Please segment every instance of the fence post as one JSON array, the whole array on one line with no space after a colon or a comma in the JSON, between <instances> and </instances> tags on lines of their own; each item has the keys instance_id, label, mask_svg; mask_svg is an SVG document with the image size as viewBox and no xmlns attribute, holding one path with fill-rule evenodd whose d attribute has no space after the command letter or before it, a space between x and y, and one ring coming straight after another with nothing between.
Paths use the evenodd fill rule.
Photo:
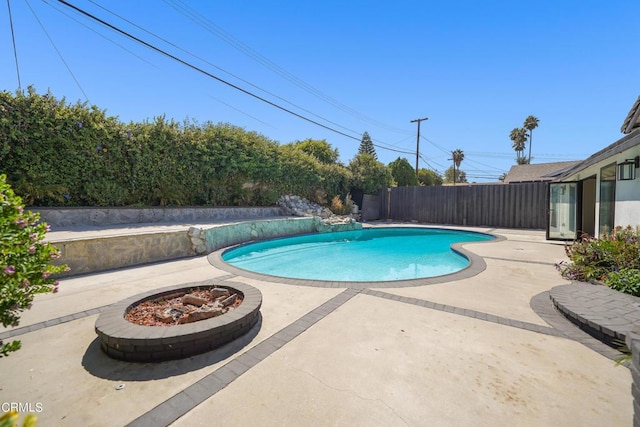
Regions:
<instances>
[{"instance_id":1,"label":"fence post","mask_svg":"<svg viewBox=\"0 0 640 427\"><path fill-rule=\"evenodd\" d=\"M391 199L391 188L387 188L387 200L386 198L387 204L387 210L386 219L389 220L390 218Z\"/></svg>"}]
</instances>

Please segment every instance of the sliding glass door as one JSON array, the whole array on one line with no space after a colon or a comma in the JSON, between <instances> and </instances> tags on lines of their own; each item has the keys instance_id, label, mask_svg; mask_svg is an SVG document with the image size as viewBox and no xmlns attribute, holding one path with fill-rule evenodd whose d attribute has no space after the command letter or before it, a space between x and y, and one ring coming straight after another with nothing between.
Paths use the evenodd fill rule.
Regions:
<instances>
[{"instance_id":1,"label":"sliding glass door","mask_svg":"<svg viewBox=\"0 0 640 427\"><path fill-rule=\"evenodd\" d=\"M610 231L614 228L615 208L616 176L616 164L614 163L602 168L600 172L600 186L599 209L599 236Z\"/></svg>"},{"instance_id":2,"label":"sliding glass door","mask_svg":"<svg viewBox=\"0 0 640 427\"><path fill-rule=\"evenodd\" d=\"M579 213L578 204L579 200L578 196L579 182L564 182L562 183L549 183L549 205L547 235L547 239L570 240L576 239L579 227Z\"/></svg>"}]
</instances>

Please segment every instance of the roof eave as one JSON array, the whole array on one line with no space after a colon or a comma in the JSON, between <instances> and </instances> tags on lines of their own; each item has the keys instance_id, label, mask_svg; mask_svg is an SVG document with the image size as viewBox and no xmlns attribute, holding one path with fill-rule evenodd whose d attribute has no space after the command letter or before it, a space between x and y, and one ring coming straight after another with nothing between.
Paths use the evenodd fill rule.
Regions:
<instances>
[{"instance_id":1,"label":"roof eave","mask_svg":"<svg viewBox=\"0 0 640 427\"><path fill-rule=\"evenodd\" d=\"M636 128L640 127L640 96L639 96L625 119L621 128L621 132L625 134L629 134Z\"/></svg>"},{"instance_id":2,"label":"roof eave","mask_svg":"<svg viewBox=\"0 0 640 427\"><path fill-rule=\"evenodd\" d=\"M640 128L636 128L629 134L624 136L620 139L594 154L588 158L571 168L553 181L561 181L568 176L574 175L591 166L601 161L640 143ZM631 145L627 146L627 144L638 137L638 140Z\"/></svg>"}]
</instances>

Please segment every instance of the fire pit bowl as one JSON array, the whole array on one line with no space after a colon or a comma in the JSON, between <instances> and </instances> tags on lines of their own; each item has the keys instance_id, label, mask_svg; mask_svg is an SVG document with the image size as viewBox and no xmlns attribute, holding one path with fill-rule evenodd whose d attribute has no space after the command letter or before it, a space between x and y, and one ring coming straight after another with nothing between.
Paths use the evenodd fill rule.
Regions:
<instances>
[{"instance_id":1,"label":"fire pit bowl","mask_svg":"<svg viewBox=\"0 0 640 427\"><path fill-rule=\"evenodd\" d=\"M176 285L139 294L117 303L98 317L94 328L99 337L102 350L110 357L115 359L134 362L156 362L184 358L213 350L247 333L259 319L259 311L262 301L262 295L258 289L242 283L235 283L231 286L209 281ZM142 326L130 322L124 318L132 308L145 301L162 299L164 297L187 291L194 288L226 288L231 293L237 293L243 300L239 306L225 314L215 317L189 323L166 326Z\"/></svg>"}]
</instances>

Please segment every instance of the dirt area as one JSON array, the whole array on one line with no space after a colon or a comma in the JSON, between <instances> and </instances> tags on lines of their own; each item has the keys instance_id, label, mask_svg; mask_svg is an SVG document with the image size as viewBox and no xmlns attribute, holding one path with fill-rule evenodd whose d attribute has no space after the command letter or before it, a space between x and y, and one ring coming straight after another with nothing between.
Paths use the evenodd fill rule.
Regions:
<instances>
[{"instance_id":1,"label":"dirt area","mask_svg":"<svg viewBox=\"0 0 640 427\"><path fill-rule=\"evenodd\" d=\"M222 315L242 304L242 294L225 288L211 288L196 288L140 303L129 310L125 316L126 320L137 325L148 326L170 326L194 322Z\"/></svg>"}]
</instances>

